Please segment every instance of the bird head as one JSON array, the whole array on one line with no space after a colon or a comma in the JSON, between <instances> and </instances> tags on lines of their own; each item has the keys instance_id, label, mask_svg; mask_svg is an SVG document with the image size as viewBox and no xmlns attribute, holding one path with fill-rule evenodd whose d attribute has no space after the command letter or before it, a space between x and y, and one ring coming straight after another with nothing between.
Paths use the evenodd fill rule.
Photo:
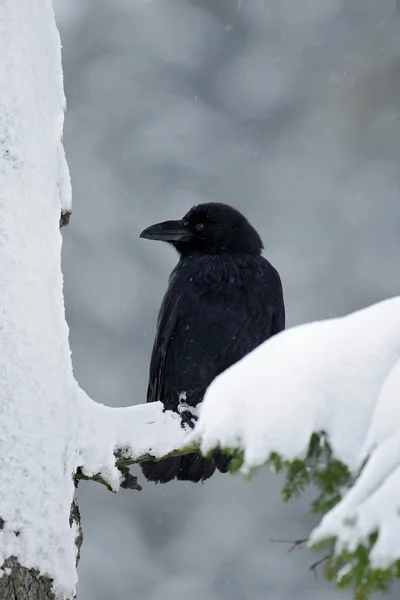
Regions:
<instances>
[{"instance_id":1,"label":"bird head","mask_svg":"<svg viewBox=\"0 0 400 600\"><path fill-rule=\"evenodd\" d=\"M180 220L165 221L151 226L142 231L140 237L147 239L165 241L173 245L181 255L189 255L197 252L211 254L227 253L238 254L260 254L263 246L260 236L243 215L237 209L222 203L206 203L195 206Z\"/></svg>"}]
</instances>

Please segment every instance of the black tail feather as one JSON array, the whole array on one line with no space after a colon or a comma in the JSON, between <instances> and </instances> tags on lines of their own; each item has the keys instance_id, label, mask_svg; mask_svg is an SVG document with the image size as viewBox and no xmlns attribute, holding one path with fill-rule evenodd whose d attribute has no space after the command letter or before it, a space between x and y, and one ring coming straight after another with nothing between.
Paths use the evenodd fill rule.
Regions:
<instances>
[{"instance_id":1,"label":"black tail feather","mask_svg":"<svg viewBox=\"0 0 400 600\"><path fill-rule=\"evenodd\" d=\"M148 481L152 481L156 483L166 483L175 479L182 481L200 482L209 479L214 473L217 467L222 472L227 472L229 465L229 459L220 453L216 452L211 459L206 459L195 453L163 459L159 461L150 461L140 464L143 474Z\"/></svg>"}]
</instances>

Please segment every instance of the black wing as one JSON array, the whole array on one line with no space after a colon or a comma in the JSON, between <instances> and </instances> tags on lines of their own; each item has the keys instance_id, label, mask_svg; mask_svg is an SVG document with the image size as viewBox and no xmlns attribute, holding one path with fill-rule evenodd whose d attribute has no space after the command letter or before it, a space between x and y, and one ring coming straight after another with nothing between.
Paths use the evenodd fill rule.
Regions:
<instances>
[{"instance_id":1,"label":"black wing","mask_svg":"<svg viewBox=\"0 0 400 600\"><path fill-rule=\"evenodd\" d=\"M147 402L161 401L165 407L175 410L181 393L186 392L188 404L195 405L202 400L205 391L214 378L271 336L283 330L285 325L285 315L281 282L277 271L262 257L253 268L241 269L240 276L235 279L235 272L230 279L229 285L224 281L217 285L211 270L202 275L197 269L193 276L183 275L177 270L171 279L160 310L150 367Z\"/></svg>"},{"instance_id":2,"label":"black wing","mask_svg":"<svg viewBox=\"0 0 400 600\"><path fill-rule=\"evenodd\" d=\"M168 349L169 344L173 338L178 322L178 310L180 295L176 295L176 292L170 282L169 287L163 299L158 318L156 334L152 352L150 367L148 388L147 393L147 402L151 402L160 401L165 402L165 398L163 393L164 385L165 366Z\"/></svg>"}]
</instances>

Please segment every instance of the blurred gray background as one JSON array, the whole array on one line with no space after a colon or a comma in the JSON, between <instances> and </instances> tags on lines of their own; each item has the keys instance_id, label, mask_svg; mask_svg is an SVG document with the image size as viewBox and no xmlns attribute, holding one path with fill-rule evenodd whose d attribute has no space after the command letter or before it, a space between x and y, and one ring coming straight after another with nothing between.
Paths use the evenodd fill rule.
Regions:
<instances>
[{"instance_id":1,"label":"blurred gray background","mask_svg":"<svg viewBox=\"0 0 400 600\"><path fill-rule=\"evenodd\" d=\"M82 387L97 401L114 406L145 402L148 366L158 308L176 257L172 248L138 238L142 228L159 220L181 217L194 203L212 200L228 202L241 209L262 233L266 255L282 273L289 325L343 314L400 292L399 272L400 240L400 14L391 0L58 0L54 3L62 39L67 104L65 143L74 191L73 219L64 234L65 295L75 373ZM144 485L143 492L122 491L115 496L93 483L83 483L78 491L85 533L79 580L79 600L248 600L330 600L347 597L307 570L318 556L303 549L287 555L287 546L269 541L273 538L296 539L307 535L314 522L307 514L307 498L285 506L280 501L281 480L264 470L249 484L236 477L218 475L204 485L175 483L164 486Z\"/></svg>"}]
</instances>

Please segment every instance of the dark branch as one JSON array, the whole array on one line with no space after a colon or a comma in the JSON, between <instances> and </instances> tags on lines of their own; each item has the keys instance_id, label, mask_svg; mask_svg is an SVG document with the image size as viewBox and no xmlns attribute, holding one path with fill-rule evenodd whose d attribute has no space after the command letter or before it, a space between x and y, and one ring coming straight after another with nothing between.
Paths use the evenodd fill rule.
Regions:
<instances>
[{"instance_id":1,"label":"dark branch","mask_svg":"<svg viewBox=\"0 0 400 600\"><path fill-rule=\"evenodd\" d=\"M331 553L327 555L326 555L320 559L314 562L309 568L310 571L313 572L315 578L318 579L317 568L326 562L331 558L333 554Z\"/></svg>"},{"instance_id":2,"label":"dark branch","mask_svg":"<svg viewBox=\"0 0 400 600\"><path fill-rule=\"evenodd\" d=\"M298 549L308 542L308 538L304 538L302 539L294 540L290 540L272 539L271 542L274 543L290 544L290 546L288 549L288 553L290 553L296 549Z\"/></svg>"}]
</instances>

